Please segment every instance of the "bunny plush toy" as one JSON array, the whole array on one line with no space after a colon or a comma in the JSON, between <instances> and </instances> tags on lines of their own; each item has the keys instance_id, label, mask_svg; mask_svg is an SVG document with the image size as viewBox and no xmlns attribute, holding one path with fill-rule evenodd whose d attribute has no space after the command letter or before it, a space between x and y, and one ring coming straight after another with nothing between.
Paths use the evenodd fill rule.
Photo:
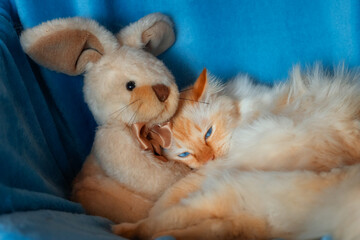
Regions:
<instances>
[{"instance_id":1,"label":"bunny plush toy","mask_svg":"<svg viewBox=\"0 0 360 240\"><path fill-rule=\"evenodd\" d=\"M175 39L171 21L164 15L156 13L147 16L121 30L116 36L92 20L77 17L53 20L24 31L21 36L21 43L26 53L36 62L50 69L70 75L84 74L84 97L99 126L97 130L91 154L87 158L80 173L75 180L72 195L73 200L81 203L89 214L104 216L116 222L134 222L146 217L154 202L166 188L187 174L190 170L184 165L164 160L161 155L161 149L168 146L171 142L170 126L165 122L176 112L179 92L172 75L160 60L154 57L164 51L172 45Z\"/></svg>"}]
</instances>

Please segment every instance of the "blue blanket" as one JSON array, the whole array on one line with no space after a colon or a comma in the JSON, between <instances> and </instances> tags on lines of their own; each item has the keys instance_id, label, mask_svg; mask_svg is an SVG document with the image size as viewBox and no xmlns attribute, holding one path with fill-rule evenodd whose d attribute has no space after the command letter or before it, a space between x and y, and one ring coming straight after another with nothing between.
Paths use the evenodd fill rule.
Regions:
<instances>
[{"instance_id":1,"label":"blue blanket","mask_svg":"<svg viewBox=\"0 0 360 240\"><path fill-rule=\"evenodd\" d=\"M0 0L0 215L0 239L116 239L109 231L109 221L98 217L86 216L81 206L68 200L71 182L91 148L96 125L92 116L82 98L82 77L70 77L50 71L36 65L25 56L20 46L18 36L22 29L32 27L44 21L60 17L79 16L89 17L98 21L113 32L151 12L162 12L171 16L175 24L177 37L175 45L160 57L175 75L178 84L182 87L191 83L205 66L214 74L226 80L240 72L246 72L259 81L270 84L284 79L293 64L310 65L319 60L328 66L344 61L351 67L360 64L360 3L356 0L310 0L298 1L276 0L272 1L260 0L169 1L161 0L134 1L122 0L107 1L95 0L63 0L51 1L29 0Z\"/></svg>"}]
</instances>

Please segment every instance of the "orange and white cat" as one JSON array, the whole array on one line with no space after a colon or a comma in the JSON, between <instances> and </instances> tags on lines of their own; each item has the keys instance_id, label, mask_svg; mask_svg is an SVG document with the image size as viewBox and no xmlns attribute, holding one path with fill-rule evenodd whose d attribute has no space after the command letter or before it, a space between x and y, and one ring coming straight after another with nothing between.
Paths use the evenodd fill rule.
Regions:
<instances>
[{"instance_id":1,"label":"orange and white cat","mask_svg":"<svg viewBox=\"0 0 360 240\"><path fill-rule=\"evenodd\" d=\"M122 224L114 227L114 232L129 237L147 238L164 235L172 235L179 239L268 239L278 237L289 239L311 239L326 234L333 234L336 239L360 239L360 204L352 200L360 197L360 166L356 164L359 160L359 119L360 88L356 76L339 70L332 76L324 74L316 68L312 73L302 76L297 68L293 73L289 82L277 85L272 88L254 86L245 77L221 89L217 84L207 84L205 72L200 76L193 88L180 97L202 102L198 103L183 102L173 120L174 142L173 146L167 153L168 158L187 163L190 167L199 169L181 180L172 187L157 201L148 218L135 224ZM238 98L235 101L223 94ZM215 158L220 158L215 161L208 161ZM235 85L243 87L235 89Z\"/></svg>"},{"instance_id":2,"label":"orange and white cat","mask_svg":"<svg viewBox=\"0 0 360 240\"><path fill-rule=\"evenodd\" d=\"M303 169L317 171L327 171L335 167L354 164L360 161L360 84L355 74L346 72L340 68L333 75L325 74L318 66L311 72L302 76L300 69L296 67L287 82L278 84L271 88L261 85L255 85L245 76L241 76L224 86L211 79L208 84L205 72L199 78L192 89L182 92L180 98L182 103L172 121L173 125L174 143L165 153L169 159L181 161L193 168L198 168L209 160L223 156L227 153L224 164L228 167L234 167L244 169L279 170L296 170Z\"/></svg>"}]
</instances>

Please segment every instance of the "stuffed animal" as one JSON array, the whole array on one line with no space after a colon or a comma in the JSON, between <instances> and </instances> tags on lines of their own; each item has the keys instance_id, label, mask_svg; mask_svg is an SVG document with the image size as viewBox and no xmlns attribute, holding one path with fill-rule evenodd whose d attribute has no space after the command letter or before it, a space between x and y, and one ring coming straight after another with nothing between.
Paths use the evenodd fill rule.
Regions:
<instances>
[{"instance_id":1,"label":"stuffed animal","mask_svg":"<svg viewBox=\"0 0 360 240\"><path fill-rule=\"evenodd\" d=\"M36 62L50 69L70 75L84 74L84 97L99 126L97 130L91 154L87 158L81 171L74 182L72 199L81 203L89 214L104 216L115 222L134 222L146 217L155 200L171 185L190 171L185 165L167 161L161 155L161 149L170 145L171 141L170 125L165 122L176 112L178 101L178 90L172 75L162 62L153 56L161 53L171 46L175 39L171 21L164 15L157 13L147 16L121 30L116 36L92 20L77 17L54 20L24 31L21 36L21 43L26 53Z\"/></svg>"}]
</instances>

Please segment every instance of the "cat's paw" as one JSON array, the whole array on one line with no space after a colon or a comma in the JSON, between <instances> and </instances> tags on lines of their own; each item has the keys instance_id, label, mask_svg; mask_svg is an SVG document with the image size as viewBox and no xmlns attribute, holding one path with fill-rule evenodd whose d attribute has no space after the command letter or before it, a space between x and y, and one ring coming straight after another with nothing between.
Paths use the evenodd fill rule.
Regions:
<instances>
[{"instance_id":1,"label":"cat's paw","mask_svg":"<svg viewBox=\"0 0 360 240\"><path fill-rule=\"evenodd\" d=\"M135 237L136 233L137 224L133 223L120 223L122 224L113 225L112 228L112 232L117 235L119 235L126 238L132 239Z\"/></svg>"}]
</instances>

